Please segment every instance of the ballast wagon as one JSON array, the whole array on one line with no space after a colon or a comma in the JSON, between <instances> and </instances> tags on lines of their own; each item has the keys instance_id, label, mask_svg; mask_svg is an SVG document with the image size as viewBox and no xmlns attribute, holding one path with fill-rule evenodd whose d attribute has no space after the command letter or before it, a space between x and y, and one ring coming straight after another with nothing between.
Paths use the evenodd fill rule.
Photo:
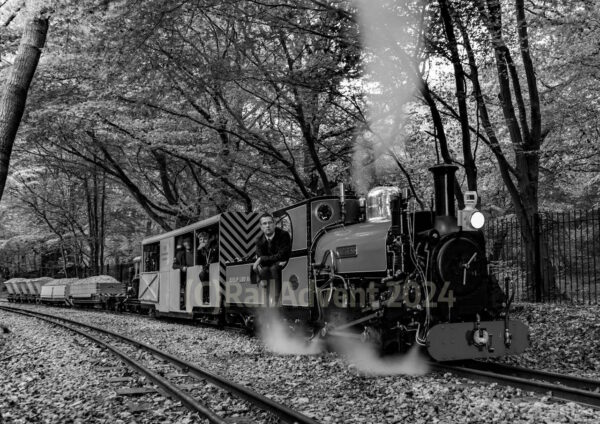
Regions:
<instances>
[{"instance_id":1,"label":"ballast wagon","mask_svg":"<svg viewBox=\"0 0 600 424\"><path fill-rule=\"evenodd\" d=\"M105 275L95 276L76 281L70 287L70 299L74 306L83 307L92 307L108 309L113 309L118 302L122 302L125 298L125 285L112 277Z\"/></svg>"},{"instance_id":2,"label":"ballast wagon","mask_svg":"<svg viewBox=\"0 0 600 424\"><path fill-rule=\"evenodd\" d=\"M48 282L41 288L40 297L40 302L45 304L64 305L70 305L70 286L78 279L74 278L65 278L61 279L55 279Z\"/></svg>"}]
</instances>

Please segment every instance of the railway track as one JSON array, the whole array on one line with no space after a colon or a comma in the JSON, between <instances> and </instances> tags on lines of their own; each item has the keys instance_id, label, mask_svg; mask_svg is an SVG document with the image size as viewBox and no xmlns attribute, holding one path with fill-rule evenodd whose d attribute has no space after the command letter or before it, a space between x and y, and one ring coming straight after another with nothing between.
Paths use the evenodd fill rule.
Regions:
<instances>
[{"instance_id":1,"label":"railway track","mask_svg":"<svg viewBox=\"0 0 600 424\"><path fill-rule=\"evenodd\" d=\"M600 409L600 381L579 377L538 370L498 363L471 360L458 363L431 363L432 368L439 371L451 373L476 380L516 387L525 390L549 395L556 400L577 402L582 405Z\"/></svg>"},{"instance_id":2,"label":"railway track","mask_svg":"<svg viewBox=\"0 0 600 424\"><path fill-rule=\"evenodd\" d=\"M562 401L571 401L600 410L600 381L550 372L498 363L472 360L453 363L430 363L431 369L443 372L450 372L456 375L476 380L516 387L528 391L549 395L554 399ZM312 419L275 402L247 388L201 369L170 354L146 344L108 330L49 314L0 305L0 309L31 316L65 327L93 340L102 345L106 343L91 335L71 326L77 326L107 335L146 351L166 361L196 377L210 382L262 409L271 413L286 423L316 423ZM208 418L211 411L205 411L191 400L185 398L186 394L181 397L176 388L172 390L160 380L154 381L153 377L147 375L149 379L193 410ZM146 376L144 371L137 368L134 362L131 366ZM215 422L225 422L219 417L214 417ZM119 353L109 347L105 346L119 357Z\"/></svg>"},{"instance_id":3,"label":"railway track","mask_svg":"<svg viewBox=\"0 0 600 424\"><path fill-rule=\"evenodd\" d=\"M216 386L262 410L270 413L284 423L317 424L316 421L284 405L278 403L246 387L209 372L190 363L152 346L106 329L79 322L74 320L45 313L0 305L1 310L36 318L61 327L83 336L91 340L95 343L107 349L133 369L147 378L169 395L178 400L189 409L208 419L210 423L223 424L231 422L218 414L170 381L152 370L130 355L114 345L114 341L145 351L167 363L201 380L210 382ZM112 341L108 341L91 333L99 333L102 337L112 339Z\"/></svg>"}]
</instances>

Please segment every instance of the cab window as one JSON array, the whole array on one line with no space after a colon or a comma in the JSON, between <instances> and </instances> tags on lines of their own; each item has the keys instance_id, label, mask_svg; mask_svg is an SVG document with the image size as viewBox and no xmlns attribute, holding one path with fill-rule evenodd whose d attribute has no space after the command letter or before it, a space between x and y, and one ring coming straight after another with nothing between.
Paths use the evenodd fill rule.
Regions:
<instances>
[{"instance_id":1,"label":"cab window","mask_svg":"<svg viewBox=\"0 0 600 424\"><path fill-rule=\"evenodd\" d=\"M291 239L293 240L292 227L290 216L286 213L282 215L277 217L275 217L276 225L279 228L289 233Z\"/></svg>"},{"instance_id":2,"label":"cab window","mask_svg":"<svg viewBox=\"0 0 600 424\"><path fill-rule=\"evenodd\" d=\"M160 242L155 243L147 244L143 246L143 255L142 262L143 272L157 272L159 265L159 258Z\"/></svg>"}]
</instances>

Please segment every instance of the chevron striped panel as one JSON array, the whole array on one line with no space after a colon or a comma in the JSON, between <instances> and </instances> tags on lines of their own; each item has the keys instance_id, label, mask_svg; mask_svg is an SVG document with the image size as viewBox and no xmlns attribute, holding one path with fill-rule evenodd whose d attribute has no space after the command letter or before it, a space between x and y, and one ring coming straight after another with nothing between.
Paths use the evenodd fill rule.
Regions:
<instances>
[{"instance_id":1,"label":"chevron striped panel","mask_svg":"<svg viewBox=\"0 0 600 424\"><path fill-rule=\"evenodd\" d=\"M260 214L256 213L227 212L221 215L220 226L220 279L221 289L224 290L225 273L226 263L238 259L242 259L255 254L255 242L260 233Z\"/></svg>"}]
</instances>

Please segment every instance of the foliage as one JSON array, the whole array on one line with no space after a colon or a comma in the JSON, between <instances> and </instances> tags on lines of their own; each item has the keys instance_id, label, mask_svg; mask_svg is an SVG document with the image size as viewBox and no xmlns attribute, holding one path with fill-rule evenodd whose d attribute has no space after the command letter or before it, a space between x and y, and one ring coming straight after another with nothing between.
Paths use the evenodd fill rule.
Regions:
<instances>
[{"instance_id":1,"label":"foliage","mask_svg":"<svg viewBox=\"0 0 600 424\"><path fill-rule=\"evenodd\" d=\"M256 1L180 0L176 1L60 0L53 7L47 43L35 78L13 155L8 195L0 207L0 239L26 233L33 228L74 240L80 261L88 263L134 255L136 242L146 234L172 229L226 210L270 209L316 195L331 193L337 181L351 182L364 191L355 177L365 170L367 183L409 185L423 207L428 207L432 189L427 168L439 160L460 165L457 188L479 190L488 214L518 213L526 197L532 209L598 205L598 151L594 143L598 135L595 40L600 6L591 0L539 0L525 8L531 66L522 62L514 1L472 1L380 2L387 19L362 20L376 9L342 0ZM525 83L530 68L538 81L540 120L538 140L524 161L540 169L537 178L516 164L521 156L497 93L515 93L515 81L520 80L528 124L533 123L531 87ZM2 22L14 17L2 30L0 77L4 79L15 54L25 17L17 10L22 2L12 0L0 9ZM501 34L508 50L515 53L514 72L507 92L497 68L493 32L479 6L504 20ZM353 156L356 146L367 146L358 161ZM488 123L482 117L482 106L487 107ZM453 24L454 41L447 28Z\"/></svg>"}]
</instances>

